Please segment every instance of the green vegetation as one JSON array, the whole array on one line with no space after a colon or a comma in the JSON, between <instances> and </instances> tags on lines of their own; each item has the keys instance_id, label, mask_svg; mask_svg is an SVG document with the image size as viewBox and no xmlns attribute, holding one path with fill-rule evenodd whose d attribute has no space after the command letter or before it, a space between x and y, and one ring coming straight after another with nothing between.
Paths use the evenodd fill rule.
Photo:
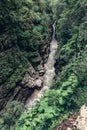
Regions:
<instances>
[{"instance_id":1,"label":"green vegetation","mask_svg":"<svg viewBox=\"0 0 87 130\"><path fill-rule=\"evenodd\" d=\"M37 129L38 130L42 130L46 129L47 130L51 130L64 119L70 114L78 110L81 106L82 105L87 102L87 93L86 88L87 90L86 84L87 86L87 81L83 79L85 79L86 73L84 73L84 69L80 69L79 71L79 66L81 66L81 61L79 64L79 59L76 60L78 61L76 64L76 61L73 61L64 67L64 68L60 73L53 85L52 89L47 91L44 96L44 97L36 107L32 111L28 112L27 113L22 115L19 120L16 127L16 130L21 129L19 130L26 129L31 130L35 130L36 127ZM84 74L80 76L82 77L77 76L80 74L78 73L82 73ZM82 58L82 59L86 58L87 56L86 54L86 57ZM86 60L85 61L83 60L82 63L85 62ZM86 70L87 72L87 69L85 69ZM78 64L78 68L77 66Z\"/></svg>"},{"instance_id":2,"label":"green vegetation","mask_svg":"<svg viewBox=\"0 0 87 130\"><path fill-rule=\"evenodd\" d=\"M76 0L78 1L72 0L63 1L58 0L56 4L55 3L53 8L57 7L56 8L54 17L56 20L56 25L57 23L56 30L56 37L59 42L59 49L56 57L57 61L56 65L58 69L58 75L54 81L52 89L47 91L40 103L31 111L27 113L22 115L17 124L17 125L16 129L35 130L35 129L40 130L44 130L44 129L48 130L52 130L55 126L57 124L58 124L66 117L71 113L72 113L78 110L81 106L83 104L87 102L87 83L86 79L87 75L87 52L86 48L87 38L86 39L87 33L86 26L87 22L86 19L87 13L86 15L86 10L87 4L86 6L86 1Z\"/></svg>"},{"instance_id":3,"label":"green vegetation","mask_svg":"<svg viewBox=\"0 0 87 130\"><path fill-rule=\"evenodd\" d=\"M16 86L16 83L20 81L26 71L26 69L31 63L35 67L40 63L41 59L40 53L39 51L41 47L46 45L50 39L50 36L48 27L52 19L56 20L56 38L59 43L59 48L56 57L56 62L55 66L57 69L57 75L51 89L46 91L44 96L34 109L21 114L20 119L18 115L19 120L14 120L14 125L12 128L12 122L9 124L6 123L5 128L1 119L1 127L12 130L51 130L65 118L71 113L78 111L82 104L87 103L87 18L87 4L86 0L56 0L50 4L51 1L39 0L37 3L37 0L19 0L14 2L13 0L6 0L8 1L3 0L3 2L0 2L1 6L0 7L0 22L1 20L0 27L0 40L1 40L0 44L1 48L0 61L0 84L4 83L3 91L3 95L7 96L6 95L10 90ZM4 121L4 117L9 121L8 117L9 111L8 114L2 117ZM10 49L11 47L12 51L8 51L3 53L3 50ZM7 39L9 44L6 44L6 39ZM4 16L3 18L3 14L5 14ZM3 38L3 34L5 35Z\"/></svg>"},{"instance_id":4,"label":"green vegetation","mask_svg":"<svg viewBox=\"0 0 87 130\"><path fill-rule=\"evenodd\" d=\"M40 48L43 46L44 53L43 55L46 53L44 49L44 46L48 44L49 42L50 37L49 30L49 26L51 19L52 11L48 1L42 0L37 1L33 0L8 0L2 0L4 1L0 1L0 85L3 85L1 92L2 97L6 97L11 90L15 90L14 89L17 83L19 83L22 79L28 68L32 65L34 68L38 66L36 65L39 65L42 59L40 53ZM0 99L0 102L2 102L2 99Z\"/></svg>"},{"instance_id":5,"label":"green vegetation","mask_svg":"<svg viewBox=\"0 0 87 130\"><path fill-rule=\"evenodd\" d=\"M58 119L59 121L59 122L63 119L69 114L68 111L72 110L75 105L75 103L73 99L69 97L72 97L74 92L78 85L78 82L76 76L72 73L65 82L62 83L61 88L57 90L53 89L50 90L46 92L45 96L44 97L35 109L30 112L27 113L22 115L17 124L17 126L16 130L20 129L20 130L24 129L25 130L35 130L35 127L38 130L42 130L47 129L45 130L50 130L54 127L57 122L58 124Z\"/></svg>"},{"instance_id":6,"label":"green vegetation","mask_svg":"<svg viewBox=\"0 0 87 130\"><path fill-rule=\"evenodd\" d=\"M0 113L0 118L1 116L0 121L0 129L4 130L8 129L6 130L11 130L12 126L16 125L15 124L15 123L20 116L23 111L24 107L22 103L21 105L21 103L16 101L11 101L13 102L9 102L6 106L3 112Z\"/></svg>"},{"instance_id":7,"label":"green vegetation","mask_svg":"<svg viewBox=\"0 0 87 130\"><path fill-rule=\"evenodd\" d=\"M15 48L11 50L10 51L3 54L1 58L0 67L0 84L4 83L4 85L2 89L3 95L4 97L8 92L9 91L16 86L16 83L20 81L25 73L27 68L28 66L29 68L29 64L27 60L27 59L24 58L20 51L16 48Z\"/></svg>"}]
</instances>

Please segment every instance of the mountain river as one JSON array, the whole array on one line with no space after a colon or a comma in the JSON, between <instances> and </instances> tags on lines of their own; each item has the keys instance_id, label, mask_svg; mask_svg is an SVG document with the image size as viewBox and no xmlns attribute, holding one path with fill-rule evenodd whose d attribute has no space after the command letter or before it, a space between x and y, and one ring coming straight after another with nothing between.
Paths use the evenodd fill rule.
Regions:
<instances>
[{"instance_id":1,"label":"mountain river","mask_svg":"<svg viewBox=\"0 0 87 130\"><path fill-rule=\"evenodd\" d=\"M55 66L54 68L55 60L55 56L57 51L58 45L57 41L55 39L55 24L53 24L53 35L52 40L50 44L50 51L49 56L47 62L44 66L45 70L44 78L43 85L41 89L42 90L39 90L35 89L33 93L29 99L26 105L27 108L30 109L34 107L40 100L43 96L45 91L49 89L52 85L53 80L55 76Z\"/></svg>"}]
</instances>

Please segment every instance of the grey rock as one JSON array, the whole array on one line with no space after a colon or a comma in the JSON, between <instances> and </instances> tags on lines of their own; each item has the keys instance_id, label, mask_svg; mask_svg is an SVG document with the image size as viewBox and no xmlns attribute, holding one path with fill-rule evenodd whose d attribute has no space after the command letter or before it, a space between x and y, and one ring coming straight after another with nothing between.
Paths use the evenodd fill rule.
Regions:
<instances>
[{"instance_id":1,"label":"grey rock","mask_svg":"<svg viewBox=\"0 0 87 130\"><path fill-rule=\"evenodd\" d=\"M82 130L87 130L87 106L85 105L83 105L80 110L80 113L77 118L74 124L77 128L77 129Z\"/></svg>"}]
</instances>

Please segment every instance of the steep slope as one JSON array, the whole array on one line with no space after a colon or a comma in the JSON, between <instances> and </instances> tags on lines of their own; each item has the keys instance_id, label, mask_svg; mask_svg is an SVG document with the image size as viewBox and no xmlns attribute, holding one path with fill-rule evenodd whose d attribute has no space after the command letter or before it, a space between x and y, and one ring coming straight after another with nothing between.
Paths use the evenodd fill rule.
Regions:
<instances>
[{"instance_id":1,"label":"steep slope","mask_svg":"<svg viewBox=\"0 0 87 130\"><path fill-rule=\"evenodd\" d=\"M29 112L26 113L21 116L19 121L18 121L16 129L18 128L22 129L25 128L29 130L36 130L34 129L41 130L52 130L58 123L58 125L66 118L70 115L73 115L73 113L78 111L83 104L87 102L87 18L87 4L86 0L80 1L82 0L76 0L78 1L72 0L58 0L54 5L53 9L55 9L55 15L53 16L56 20L56 38L59 43L59 47L58 52L56 56L56 65L55 63L56 71L57 75L52 88L46 92L43 98L40 102L34 109Z\"/></svg>"},{"instance_id":2,"label":"steep slope","mask_svg":"<svg viewBox=\"0 0 87 130\"><path fill-rule=\"evenodd\" d=\"M5 0L4 1L0 1L0 109L1 109L6 105L7 101L16 100L20 101L25 102L26 100L33 91L33 88L38 86L37 81L42 82L42 76L44 72L43 67L43 65L46 61L48 56L49 50L49 42L51 39L51 35L49 29L49 25L51 21L51 16L52 12L48 1L43 1L39 0L38 2L34 0L15 0L17 1L9 0L5 1ZM39 87L41 87L40 83Z\"/></svg>"},{"instance_id":3,"label":"steep slope","mask_svg":"<svg viewBox=\"0 0 87 130\"><path fill-rule=\"evenodd\" d=\"M55 56L57 51L58 45L57 41L54 39L53 38L50 44L50 51L49 56L47 62L44 66L45 74L43 76L43 82L41 90L34 90L33 94L32 95L26 103L26 107L29 109L32 109L41 99L44 95L45 91L51 88L53 80L55 76L55 70L54 66L55 62Z\"/></svg>"},{"instance_id":4,"label":"steep slope","mask_svg":"<svg viewBox=\"0 0 87 130\"><path fill-rule=\"evenodd\" d=\"M44 8L42 0L40 0L40 4L35 0L36 3L34 5L34 1L29 0L29 5L30 13L29 15L31 19L29 24L30 29L29 33L24 31L25 27L29 25L20 23L25 26L23 26L23 30L20 35L20 30L16 31L18 38L18 44L16 44L16 48L21 52L22 57L24 57L25 61L22 65L28 65L28 70L20 84L23 88L29 86L33 87L35 84L35 87L40 86L41 82L41 76L42 78L44 72L42 66L39 66L42 68L39 75L36 72L38 64L42 65L45 58L44 57L44 50L42 54L42 51L44 47L46 51L47 46L43 44L44 45L40 44L45 42L42 41L50 40L48 34L50 32L52 37L52 31L51 27L48 32L47 29L50 21L49 16L54 18L54 21L56 21L56 38L59 44L59 47L56 56L56 61L55 65L56 71L56 77L50 90L47 90L40 102L30 111L28 111L22 114L18 121L17 119L16 125L9 125L8 119L10 118L10 120L11 120L10 116L5 118L7 122L3 123L5 121L2 116L2 122L1 128L5 129L12 128L10 129L21 130L51 130L55 129L55 125L57 128L68 121L70 121L67 123L71 123L72 116L74 118L75 113L79 112L80 107L87 102L87 4L86 0L56 0L51 3L54 14L52 16L51 10L49 10L49 0L45 5L46 8ZM28 96L24 96L30 91L30 87L29 90L22 93L22 91L17 95L22 95L24 99L23 100ZM37 29L38 25L43 25L43 31L41 31L41 26ZM34 9L33 16L31 14L31 10L32 11L31 7ZM30 85L31 83L30 84L31 79L34 79L31 81L37 80ZM29 42L31 44L27 44L28 38L30 39ZM37 81L38 79L39 81L39 85L36 85ZM24 1L23 2L24 7L26 5ZM38 11L39 11L41 13L37 15ZM39 55L39 59L38 61L37 55ZM39 10L36 6L37 5L39 6ZM35 59L33 61L33 57L34 55ZM20 18L21 14L17 17ZM28 13L26 13L28 19ZM20 28L20 25L16 26ZM32 39L34 35L34 39L32 41ZM43 55L43 61L41 55ZM65 127L61 127L62 130ZM22 18L24 18L22 22L24 21L25 17ZM36 49L40 51L37 52ZM39 20L41 21L37 21L37 19ZM17 58L21 59L20 57ZM32 4L33 1L33 6ZM37 16L40 15L39 17ZM50 27L52 26L51 24ZM19 61L18 64L19 66ZM18 83L17 81L16 84Z\"/></svg>"}]
</instances>

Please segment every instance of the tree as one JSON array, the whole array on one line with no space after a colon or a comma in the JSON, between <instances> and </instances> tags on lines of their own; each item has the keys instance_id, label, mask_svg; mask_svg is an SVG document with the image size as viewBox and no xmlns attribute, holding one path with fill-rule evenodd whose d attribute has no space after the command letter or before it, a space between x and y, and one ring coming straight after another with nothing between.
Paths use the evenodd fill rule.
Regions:
<instances>
[{"instance_id":1,"label":"tree","mask_svg":"<svg viewBox=\"0 0 87 130\"><path fill-rule=\"evenodd\" d=\"M13 102L9 102L6 106L4 110L4 112L3 110L0 114L1 119L0 122L0 129L7 130L5 129L10 130L11 130L11 127L15 125L16 122L20 116L24 109L23 105L19 102L15 101L11 101Z\"/></svg>"}]
</instances>

